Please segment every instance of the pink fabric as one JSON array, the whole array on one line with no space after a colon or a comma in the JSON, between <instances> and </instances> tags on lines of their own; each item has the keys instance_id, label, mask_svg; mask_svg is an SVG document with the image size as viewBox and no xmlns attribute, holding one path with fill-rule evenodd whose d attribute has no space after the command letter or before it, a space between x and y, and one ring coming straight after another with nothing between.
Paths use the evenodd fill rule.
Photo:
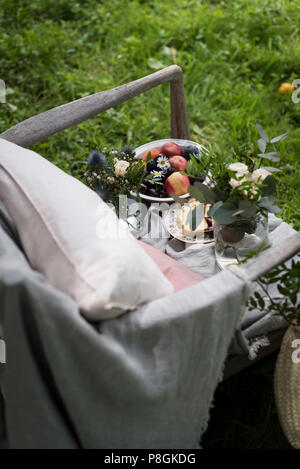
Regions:
<instances>
[{"instance_id":1,"label":"pink fabric","mask_svg":"<svg viewBox=\"0 0 300 469\"><path fill-rule=\"evenodd\" d=\"M151 258L156 263L160 270L173 286L175 292L183 289L204 280L204 277L192 271L184 265L173 259L159 250L148 244L141 241L138 241L140 245Z\"/></svg>"}]
</instances>

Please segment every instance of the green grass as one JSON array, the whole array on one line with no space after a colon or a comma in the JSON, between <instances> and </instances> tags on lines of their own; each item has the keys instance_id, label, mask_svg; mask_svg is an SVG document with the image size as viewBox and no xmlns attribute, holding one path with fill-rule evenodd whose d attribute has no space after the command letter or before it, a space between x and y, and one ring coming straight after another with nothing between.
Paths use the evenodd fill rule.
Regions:
<instances>
[{"instance_id":1,"label":"green grass","mask_svg":"<svg viewBox=\"0 0 300 469\"><path fill-rule=\"evenodd\" d=\"M2 0L0 14L0 78L5 80L7 88L7 104L0 104L0 132L28 117L69 101L139 78L175 61L183 68L188 109L193 139L206 145L217 144L222 152L239 151L257 140L256 122L260 122L272 137L288 130L290 135L281 145L283 172L279 189L279 199L283 220L300 229L300 200L299 141L300 104L293 103L290 96L278 95L278 87L282 82L300 78L299 45L300 5L298 0L269 1L263 0L208 1L190 0L100 0ZM35 149L65 170L70 171L74 160L86 159L89 149L102 146L120 147L126 142L138 145L154 139L169 137L169 90L166 84L85 123L54 136L35 146ZM206 446L213 446L213 441L220 442L220 437L229 423L224 420L241 422L230 426L231 430L222 444L231 447L241 433L241 426L256 427L247 413L249 409L233 398L230 410L217 404L216 415L211 424L211 443L206 439ZM262 386L260 392L270 404L261 406L259 400L254 400L259 422L271 422L266 430L271 435L280 427L276 418L270 421L269 414L275 412L270 387ZM224 384L225 394L235 396L245 379L238 376ZM284 446L280 436L274 436L274 445ZM249 446L259 446L258 440L250 437ZM250 379L249 393L255 394L255 387ZM264 436L258 424L257 434ZM276 14L275 9L281 9L281 15ZM246 436L242 446L247 447ZM175 58L170 49L176 50Z\"/></svg>"},{"instance_id":2,"label":"green grass","mask_svg":"<svg viewBox=\"0 0 300 469\"><path fill-rule=\"evenodd\" d=\"M214 398L214 406L211 412L211 417L209 427L202 440L202 448L207 449L292 449L284 435L278 422L278 417L275 404L273 389L274 369L276 354L263 360L259 363L230 378L219 385Z\"/></svg>"}]
</instances>

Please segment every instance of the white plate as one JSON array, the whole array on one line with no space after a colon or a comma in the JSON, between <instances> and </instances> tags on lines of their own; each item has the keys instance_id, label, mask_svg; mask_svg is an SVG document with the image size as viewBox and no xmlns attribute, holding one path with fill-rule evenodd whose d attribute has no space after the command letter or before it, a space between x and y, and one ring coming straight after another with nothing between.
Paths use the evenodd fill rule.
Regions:
<instances>
[{"instance_id":1,"label":"white plate","mask_svg":"<svg viewBox=\"0 0 300 469\"><path fill-rule=\"evenodd\" d=\"M205 244L209 243L214 242L214 238L205 238L204 232L198 232L196 237L192 237L184 235L181 228L180 224L178 222L178 214L181 209L170 209L163 214L163 220L167 231L175 238L181 241L186 243L199 244Z\"/></svg>"},{"instance_id":2,"label":"white plate","mask_svg":"<svg viewBox=\"0 0 300 469\"><path fill-rule=\"evenodd\" d=\"M142 200L143 199L152 202L174 202L174 199L171 197L160 197L162 198L157 197L149 196L145 194L141 193L139 193L139 194ZM188 193L178 197L184 199L190 197L190 194ZM136 193L132 191L130 193L133 197L137 197Z\"/></svg>"},{"instance_id":3,"label":"white plate","mask_svg":"<svg viewBox=\"0 0 300 469\"><path fill-rule=\"evenodd\" d=\"M187 146L192 145L198 148L201 154L207 152L207 149L202 145L196 142L188 140L180 139L162 139L150 142L149 142L134 149L136 158L142 158L142 156L146 151L154 148L159 150L164 144L169 142L173 142L181 146ZM140 197L145 200L152 202L172 202L175 200L171 197L166 197L162 198L149 196L140 192ZM179 197L183 199L189 197L189 193L187 193ZM137 196L133 192L132 195Z\"/></svg>"}]
</instances>

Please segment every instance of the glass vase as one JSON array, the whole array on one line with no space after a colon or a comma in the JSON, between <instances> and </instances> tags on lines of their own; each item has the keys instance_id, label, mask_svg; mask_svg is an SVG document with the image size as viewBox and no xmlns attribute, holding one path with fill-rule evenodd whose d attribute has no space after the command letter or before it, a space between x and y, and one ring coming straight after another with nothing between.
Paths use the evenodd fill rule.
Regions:
<instances>
[{"instance_id":1,"label":"glass vase","mask_svg":"<svg viewBox=\"0 0 300 469\"><path fill-rule=\"evenodd\" d=\"M268 244L268 217L259 213L255 218L249 219L240 219L229 225L220 224L218 221L214 220L215 246L215 252L217 264L221 270L231 265L235 264L244 259L247 254L251 251L259 248L264 241Z\"/></svg>"}]
</instances>

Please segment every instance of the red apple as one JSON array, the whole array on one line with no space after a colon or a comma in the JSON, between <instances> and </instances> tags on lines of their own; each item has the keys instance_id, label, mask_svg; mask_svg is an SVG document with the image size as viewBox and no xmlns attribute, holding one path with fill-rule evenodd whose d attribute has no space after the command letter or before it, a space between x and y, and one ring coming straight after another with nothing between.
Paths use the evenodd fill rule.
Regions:
<instances>
[{"instance_id":1,"label":"red apple","mask_svg":"<svg viewBox=\"0 0 300 469\"><path fill-rule=\"evenodd\" d=\"M172 156L169 160L171 167L172 167L178 171L182 171L180 170L186 171L187 167L187 160L183 157L179 155L174 155L176 156Z\"/></svg>"},{"instance_id":2,"label":"red apple","mask_svg":"<svg viewBox=\"0 0 300 469\"><path fill-rule=\"evenodd\" d=\"M180 146L177 144L173 142L167 142L161 147L160 152L161 153L169 158L175 155L182 155L182 151Z\"/></svg>"},{"instance_id":3,"label":"red apple","mask_svg":"<svg viewBox=\"0 0 300 469\"><path fill-rule=\"evenodd\" d=\"M154 159L155 160L159 154L159 151L157 149L153 148L154 149L151 149L147 151L143 154L143 159L146 161L149 154L150 152L150 159Z\"/></svg>"},{"instance_id":4,"label":"red apple","mask_svg":"<svg viewBox=\"0 0 300 469\"><path fill-rule=\"evenodd\" d=\"M178 196L186 194L188 192L188 188L190 185L190 181L188 177L183 175L179 172L175 172L169 176L166 180L165 185L165 190L166 190L168 194Z\"/></svg>"}]
</instances>

